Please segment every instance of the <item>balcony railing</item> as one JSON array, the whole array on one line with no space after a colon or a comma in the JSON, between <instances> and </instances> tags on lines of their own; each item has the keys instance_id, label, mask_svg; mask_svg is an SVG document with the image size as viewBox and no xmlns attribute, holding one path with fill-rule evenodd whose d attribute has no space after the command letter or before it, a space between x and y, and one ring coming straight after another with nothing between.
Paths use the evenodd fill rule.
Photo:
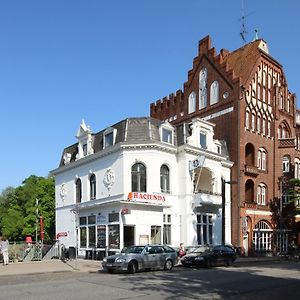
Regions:
<instances>
[{"instance_id":1,"label":"balcony railing","mask_svg":"<svg viewBox=\"0 0 300 300\"><path fill-rule=\"evenodd\" d=\"M195 207L200 206L201 206L204 204L221 205L222 203L222 198L221 193L217 193L201 190L199 190L199 192L194 194L194 199L193 204Z\"/></svg>"},{"instance_id":2,"label":"balcony railing","mask_svg":"<svg viewBox=\"0 0 300 300\"><path fill-rule=\"evenodd\" d=\"M293 138L283 138L278 140L279 142L279 147L282 148L294 148L295 146L295 139Z\"/></svg>"}]
</instances>

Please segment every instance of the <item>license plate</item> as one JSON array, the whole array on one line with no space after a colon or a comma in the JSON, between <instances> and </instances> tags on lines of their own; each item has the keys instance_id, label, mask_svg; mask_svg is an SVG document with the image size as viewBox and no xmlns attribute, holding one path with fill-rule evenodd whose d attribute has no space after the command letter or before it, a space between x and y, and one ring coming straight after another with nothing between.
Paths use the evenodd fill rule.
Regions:
<instances>
[{"instance_id":1,"label":"license plate","mask_svg":"<svg viewBox=\"0 0 300 300\"><path fill-rule=\"evenodd\" d=\"M106 267L112 267L114 265L112 263L108 263L107 262Z\"/></svg>"}]
</instances>

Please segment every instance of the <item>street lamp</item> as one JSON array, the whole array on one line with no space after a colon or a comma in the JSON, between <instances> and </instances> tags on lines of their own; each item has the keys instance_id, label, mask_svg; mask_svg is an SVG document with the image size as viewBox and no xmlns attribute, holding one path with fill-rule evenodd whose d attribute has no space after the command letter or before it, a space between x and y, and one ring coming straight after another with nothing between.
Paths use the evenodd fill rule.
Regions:
<instances>
[{"instance_id":1,"label":"street lamp","mask_svg":"<svg viewBox=\"0 0 300 300\"><path fill-rule=\"evenodd\" d=\"M226 204L225 189L226 184L236 184L239 182L235 181L226 181L223 177L221 180L222 184L222 188L221 192L222 198L222 245L225 245L225 224L225 208Z\"/></svg>"}]
</instances>

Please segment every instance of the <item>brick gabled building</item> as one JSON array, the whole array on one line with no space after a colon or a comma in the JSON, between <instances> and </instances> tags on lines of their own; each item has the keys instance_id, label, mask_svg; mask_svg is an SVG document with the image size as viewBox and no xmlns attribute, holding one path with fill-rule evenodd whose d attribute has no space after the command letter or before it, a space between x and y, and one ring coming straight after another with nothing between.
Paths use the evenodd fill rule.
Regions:
<instances>
[{"instance_id":1,"label":"brick gabled building","mask_svg":"<svg viewBox=\"0 0 300 300\"><path fill-rule=\"evenodd\" d=\"M198 56L194 58L192 69L188 71L188 80L184 84L183 89L151 104L150 111L151 117L163 120L167 120L174 125L187 123L197 116L215 124L215 139L226 140L230 159L234 164L232 170L230 187L232 196L232 244L244 248L247 255L253 252L286 251L290 240L295 237L293 230L300 216L289 222L283 217L285 205L289 203L288 196L288 180L293 177L300 178L300 113L296 107L296 96L288 90L287 80L282 67L269 53L267 44L264 40L258 39L232 52L223 49L217 54L215 49L211 45L211 38L207 36L199 42Z\"/></svg>"}]
</instances>

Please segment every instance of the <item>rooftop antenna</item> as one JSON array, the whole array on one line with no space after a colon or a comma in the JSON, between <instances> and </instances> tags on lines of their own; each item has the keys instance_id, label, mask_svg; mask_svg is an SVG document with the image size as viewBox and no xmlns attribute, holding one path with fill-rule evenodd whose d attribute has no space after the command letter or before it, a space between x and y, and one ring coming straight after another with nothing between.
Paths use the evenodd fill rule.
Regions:
<instances>
[{"instance_id":1,"label":"rooftop antenna","mask_svg":"<svg viewBox=\"0 0 300 300\"><path fill-rule=\"evenodd\" d=\"M241 13L242 15L240 19L241 21L241 28L240 35L244 43L246 43L246 37L245 37L248 32L246 30L245 19L244 4L244 0L241 0Z\"/></svg>"}]
</instances>

